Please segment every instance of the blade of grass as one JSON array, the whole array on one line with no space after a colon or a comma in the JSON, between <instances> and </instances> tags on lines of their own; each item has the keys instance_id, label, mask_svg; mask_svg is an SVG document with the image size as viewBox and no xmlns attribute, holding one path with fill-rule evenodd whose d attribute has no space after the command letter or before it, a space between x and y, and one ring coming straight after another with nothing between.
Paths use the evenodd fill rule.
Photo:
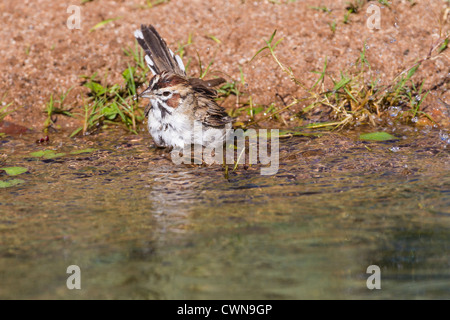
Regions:
<instances>
[{"instance_id":1,"label":"blade of grass","mask_svg":"<svg viewBox=\"0 0 450 320\"><path fill-rule=\"evenodd\" d=\"M98 23L93 27L88 31L91 32L92 32L114 21L123 18L121 17L115 17L117 18L112 18L104 20Z\"/></svg>"}]
</instances>

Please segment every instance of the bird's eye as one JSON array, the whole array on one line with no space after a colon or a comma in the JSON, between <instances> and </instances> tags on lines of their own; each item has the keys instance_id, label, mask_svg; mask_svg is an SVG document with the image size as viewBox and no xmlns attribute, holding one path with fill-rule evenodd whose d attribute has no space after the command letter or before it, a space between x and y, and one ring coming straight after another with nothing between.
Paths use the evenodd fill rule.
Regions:
<instances>
[{"instance_id":1,"label":"bird's eye","mask_svg":"<svg viewBox=\"0 0 450 320\"><path fill-rule=\"evenodd\" d=\"M170 91L166 91L161 94L165 97L167 97L171 94Z\"/></svg>"}]
</instances>

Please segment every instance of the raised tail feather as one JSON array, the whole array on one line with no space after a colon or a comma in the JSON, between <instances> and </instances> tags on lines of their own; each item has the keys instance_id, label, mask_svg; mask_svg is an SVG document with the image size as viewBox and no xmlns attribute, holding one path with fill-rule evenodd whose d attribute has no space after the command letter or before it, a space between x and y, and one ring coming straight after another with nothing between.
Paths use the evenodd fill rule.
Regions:
<instances>
[{"instance_id":1,"label":"raised tail feather","mask_svg":"<svg viewBox=\"0 0 450 320\"><path fill-rule=\"evenodd\" d=\"M152 25L147 26L145 25L141 25L141 29L135 31L134 35L140 45L144 50L146 54L145 59L148 66L154 75L166 71L172 72L181 76L186 76L184 64L179 56L174 54L167 46L166 42L162 38Z\"/></svg>"}]
</instances>

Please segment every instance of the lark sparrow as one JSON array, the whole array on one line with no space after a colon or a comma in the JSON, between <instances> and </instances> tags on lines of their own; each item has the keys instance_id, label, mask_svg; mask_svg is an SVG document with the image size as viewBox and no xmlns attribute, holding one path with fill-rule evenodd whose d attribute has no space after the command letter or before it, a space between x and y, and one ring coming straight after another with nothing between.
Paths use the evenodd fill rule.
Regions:
<instances>
[{"instance_id":1,"label":"lark sparrow","mask_svg":"<svg viewBox=\"0 0 450 320\"><path fill-rule=\"evenodd\" d=\"M187 144L199 144L206 147L209 143L219 144L220 139L224 140L231 127L231 119L226 113L224 108L218 105L214 100L217 94L213 88L225 82L222 78L207 80L196 78L189 78L186 74L184 65L180 57L172 52L153 26L142 25L140 30L136 30L134 35L138 42L145 52L145 60L153 75L148 88L143 91L139 96L151 100L146 109L146 115L148 115L148 129L157 146L182 148Z\"/></svg>"}]
</instances>

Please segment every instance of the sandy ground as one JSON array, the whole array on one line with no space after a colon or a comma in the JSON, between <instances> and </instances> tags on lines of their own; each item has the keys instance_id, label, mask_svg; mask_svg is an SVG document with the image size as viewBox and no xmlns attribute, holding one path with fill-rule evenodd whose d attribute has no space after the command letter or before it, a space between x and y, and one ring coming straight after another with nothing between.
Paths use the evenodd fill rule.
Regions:
<instances>
[{"instance_id":1,"label":"sandy ground","mask_svg":"<svg viewBox=\"0 0 450 320\"><path fill-rule=\"evenodd\" d=\"M80 1L56 1L44 0L22 1L3 0L0 4L0 95L7 94L2 103L12 102L16 111L4 120L35 129L42 129L45 118L43 110L52 93L58 94L74 86L67 100L76 110L82 105L84 88L79 75L106 74L109 83L122 83L121 73L132 60L123 54L123 48L134 45L133 31L142 23L154 25L172 48L177 49L179 43L186 43L190 32L193 36L193 44L186 48L185 63L191 58L190 76L199 75L196 50L205 64L214 59L211 75L223 73L230 79L240 79L240 65L244 73L248 94L252 95L255 103L268 104L274 102L281 103L279 97L300 97L304 92L290 81L269 56L262 56L250 61L258 49L264 46L264 41L277 29L277 39L284 37L276 51L281 62L291 68L297 77L308 86L312 85L318 76L310 71L321 70L326 56L330 72L345 70L356 60L365 42L367 43L367 58L383 83L388 83L397 74L428 54L432 44L438 40L442 25L446 31L449 25L448 0L416 0L414 7L409 0L395 0L389 7L379 5L381 14L381 29L370 30L365 23L370 15L366 11L368 2L359 13L350 15L350 23L343 24L346 1L313 0L272 2L268 1L175 0L150 8L145 6L146 0L122 1L95 0L82 5ZM450 54L447 49L439 58L425 62L418 71L416 81L426 79L425 89L432 90L422 106L444 127L449 127L449 104ZM81 28L70 30L67 26L67 20L71 14L66 11L71 4L81 7ZM88 32L96 23L111 18L119 18L92 32ZM69 127L79 125L78 120L61 119L60 126ZM332 12L323 12L310 7L325 6ZM329 27L334 20L337 24L335 33ZM221 45L210 39L210 34L220 40ZM233 101L225 101L225 107L232 107ZM438 23L443 16L447 18L444 24Z\"/></svg>"}]
</instances>

